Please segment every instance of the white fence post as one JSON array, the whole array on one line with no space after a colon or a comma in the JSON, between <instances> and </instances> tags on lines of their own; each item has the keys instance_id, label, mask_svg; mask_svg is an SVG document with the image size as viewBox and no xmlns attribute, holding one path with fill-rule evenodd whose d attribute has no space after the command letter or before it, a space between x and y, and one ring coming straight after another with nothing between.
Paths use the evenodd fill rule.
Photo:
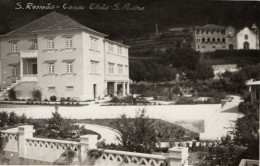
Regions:
<instances>
[{"instance_id":1,"label":"white fence post","mask_svg":"<svg viewBox=\"0 0 260 166\"><path fill-rule=\"evenodd\" d=\"M88 164L89 160L87 154L90 149L97 149L97 145L96 147L97 141L97 137L99 136L95 135L83 135L85 136L80 136L80 163L84 165L87 164Z\"/></svg>"},{"instance_id":2,"label":"white fence post","mask_svg":"<svg viewBox=\"0 0 260 166\"><path fill-rule=\"evenodd\" d=\"M19 126L18 129L18 136L19 134L18 143L18 147L19 157L25 158L26 156L26 138L32 138L33 136L33 131L34 133L33 126L31 125L25 125L23 126Z\"/></svg>"},{"instance_id":3,"label":"white fence post","mask_svg":"<svg viewBox=\"0 0 260 166\"><path fill-rule=\"evenodd\" d=\"M186 147L174 147L169 149L169 166L187 166L188 164L188 148Z\"/></svg>"}]
</instances>

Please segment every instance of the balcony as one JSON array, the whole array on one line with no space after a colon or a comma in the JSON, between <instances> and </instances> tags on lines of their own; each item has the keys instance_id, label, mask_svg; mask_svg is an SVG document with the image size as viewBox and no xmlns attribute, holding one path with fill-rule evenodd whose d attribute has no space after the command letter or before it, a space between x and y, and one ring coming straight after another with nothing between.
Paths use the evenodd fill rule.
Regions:
<instances>
[{"instance_id":1,"label":"balcony","mask_svg":"<svg viewBox=\"0 0 260 166\"><path fill-rule=\"evenodd\" d=\"M20 51L20 57L23 58L37 58L38 54L38 50L22 50L24 51Z\"/></svg>"},{"instance_id":2,"label":"balcony","mask_svg":"<svg viewBox=\"0 0 260 166\"><path fill-rule=\"evenodd\" d=\"M24 82L38 82L38 79L37 74L26 74L21 76L21 81Z\"/></svg>"}]
</instances>

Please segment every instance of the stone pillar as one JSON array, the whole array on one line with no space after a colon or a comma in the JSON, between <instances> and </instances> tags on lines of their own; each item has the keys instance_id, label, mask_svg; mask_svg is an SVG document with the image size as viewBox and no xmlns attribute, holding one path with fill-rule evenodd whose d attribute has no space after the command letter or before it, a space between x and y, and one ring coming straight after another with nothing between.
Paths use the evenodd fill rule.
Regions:
<instances>
[{"instance_id":1,"label":"stone pillar","mask_svg":"<svg viewBox=\"0 0 260 166\"><path fill-rule=\"evenodd\" d=\"M123 92L122 96L126 96L126 91L125 82L122 83L123 87L122 86L123 89L123 91L122 94Z\"/></svg>"},{"instance_id":2,"label":"stone pillar","mask_svg":"<svg viewBox=\"0 0 260 166\"><path fill-rule=\"evenodd\" d=\"M97 145L96 147L97 141L97 137L98 137L97 135L93 135L89 134L89 135L80 136L80 157L79 155L80 159L80 164L84 165L88 165L89 163L89 159L87 154L90 149L97 149Z\"/></svg>"},{"instance_id":3,"label":"stone pillar","mask_svg":"<svg viewBox=\"0 0 260 166\"><path fill-rule=\"evenodd\" d=\"M33 131L34 133L33 126L34 125L26 125L22 126L19 126L18 129L18 136L19 134L18 143L18 147L19 157L21 157L25 158L26 156L26 138L32 138L33 136Z\"/></svg>"},{"instance_id":4,"label":"stone pillar","mask_svg":"<svg viewBox=\"0 0 260 166\"><path fill-rule=\"evenodd\" d=\"M20 80L22 80L23 76L23 59L21 57L20 62Z\"/></svg>"},{"instance_id":5,"label":"stone pillar","mask_svg":"<svg viewBox=\"0 0 260 166\"><path fill-rule=\"evenodd\" d=\"M117 96L117 82L115 80L114 85L114 96Z\"/></svg>"},{"instance_id":6,"label":"stone pillar","mask_svg":"<svg viewBox=\"0 0 260 166\"><path fill-rule=\"evenodd\" d=\"M130 86L129 82L125 83L127 84L127 92L126 92L128 96L130 93Z\"/></svg>"},{"instance_id":7,"label":"stone pillar","mask_svg":"<svg viewBox=\"0 0 260 166\"><path fill-rule=\"evenodd\" d=\"M188 148L186 147L174 147L169 149L169 166L188 166Z\"/></svg>"}]
</instances>

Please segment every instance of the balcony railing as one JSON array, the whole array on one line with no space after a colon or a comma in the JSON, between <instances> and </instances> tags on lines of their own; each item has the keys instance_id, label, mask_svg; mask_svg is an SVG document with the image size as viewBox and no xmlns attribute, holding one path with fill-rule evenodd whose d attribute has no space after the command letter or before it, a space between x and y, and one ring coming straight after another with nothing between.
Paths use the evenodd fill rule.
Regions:
<instances>
[{"instance_id":1,"label":"balcony railing","mask_svg":"<svg viewBox=\"0 0 260 166\"><path fill-rule=\"evenodd\" d=\"M22 76L21 81L24 82L38 82L37 74L26 74Z\"/></svg>"},{"instance_id":2,"label":"balcony railing","mask_svg":"<svg viewBox=\"0 0 260 166\"><path fill-rule=\"evenodd\" d=\"M38 54L38 50L22 50L24 51L20 51L20 57L23 58L37 58Z\"/></svg>"}]
</instances>

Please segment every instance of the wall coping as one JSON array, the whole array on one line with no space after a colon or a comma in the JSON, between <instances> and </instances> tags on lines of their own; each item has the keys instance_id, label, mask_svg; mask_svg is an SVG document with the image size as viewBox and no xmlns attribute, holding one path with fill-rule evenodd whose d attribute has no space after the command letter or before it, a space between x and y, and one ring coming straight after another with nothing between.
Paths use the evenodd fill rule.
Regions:
<instances>
[{"instance_id":1,"label":"wall coping","mask_svg":"<svg viewBox=\"0 0 260 166\"><path fill-rule=\"evenodd\" d=\"M97 149L102 151L102 152L114 154L123 155L138 157L149 158L156 159L165 160L168 158L162 155L147 154L143 153L131 152L123 151L111 150L99 149Z\"/></svg>"},{"instance_id":2,"label":"wall coping","mask_svg":"<svg viewBox=\"0 0 260 166\"><path fill-rule=\"evenodd\" d=\"M63 144L68 144L79 145L79 142L70 141L60 140L52 139L38 138L26 138L26 140L36 141L49 142Z\"/></svg>"}]
</instances>

